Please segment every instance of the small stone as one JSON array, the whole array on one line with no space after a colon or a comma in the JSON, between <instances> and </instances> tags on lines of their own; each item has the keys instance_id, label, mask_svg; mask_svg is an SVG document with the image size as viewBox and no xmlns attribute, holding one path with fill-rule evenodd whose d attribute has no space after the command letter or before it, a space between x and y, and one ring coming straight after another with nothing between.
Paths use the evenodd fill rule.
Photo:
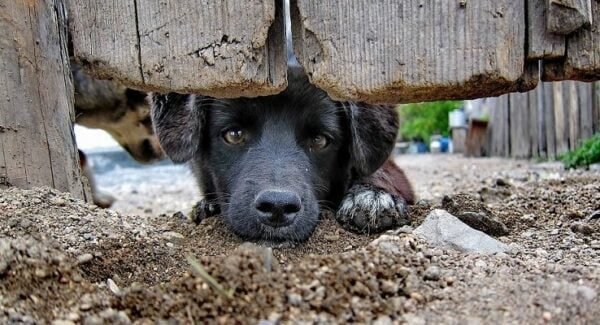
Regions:
<instances>
[{"instance_id":1,"label":"small stone","mask_svg":"<svg viewBox=\"0 0 600 325\"><path fill-rule=\"evenodd\" d=\"M576 289L578 295L583 297L584 299L588 301L592 301L596 298L597 294L597 293L593 288L586 286L580 285L582 286L577 287L577 291Z\"/></svg>"},{"instance_id":2,"label":"small stone","mask_svg":"<svg viewBox=\"0 0 600 325\"><path fill-rule=\"evenodd\" d=\"M79 308L82 311L86 311L91 309L92 307L92 305L88 303L84 303L80 305Z\"/></svg>"},{"instance_id":3,"label":"small stone","mask_svg":"<svg viewBox=\"0 0 600 325\"><path fill-rule=\"evenodd\" d=\"M397 293L399 289L399 285L396 282L388 280L383 280L380 287L383 292L384 293L389 294L393 294Z\"/></svg>"},{"instance_id":4,"label":"small stone","mask_svg":"<svg viewBox=\"0 0 600 325\"><path fill-rule=\"evenodd\" d=\"M107 285L110 291L116 295L118 295L121 293L120 289L117 285L111 278L107 279Z\"/></svg>"},{"instance_id":5,"label":"small stone","mask_svg":"<svg viewBox=\"0 0 600 325\"><path fill-rule=\"evenodd\" d=\"M477 260L476 262L475 260L475 266L481 269L483 269L487 268L487 264L486 262L481 260Z\"/></svg>"},{"instance_id":6,"label":"small stone","mask_svg":"<svg viewBox=\"0 0 600 325\"><path fill-rule=\"evenodd\" d=\"M581 222L574 222L571 226L571 230L576 233L580 233L584 235L591 235L594 231L593 227L592 227L588 224Z\"/></svg>"},{"instance_id":7,"label":"small stone","mask_svg":"<svg viewBox=\"0 0 600 325\"><path fill-rule=\"evenodd\" d=\"M55 325L75 325L75 323L73 321L69 320L55 320L50 324Z\"/></svg>"},{"instance_id":8,"label":"small stone","mask_svg":"<svg viewBox=\"0 0 600 325\"><path fill-rule=\"evenodd\" d=\"M552 314L550 312L546 311L544 313L543 311L542 317L544 320L548 322L549 321L552 319Z\"/></svg>"},{"instance_id":9,"label":"small stone","mask_svg":"<svg viewBox=\"0 0 600 325\"><path fill-rule=\"evenodd\" d=\"M375 325L391 325L393 324L392 320L389 316L385 315L381 316L380 316L372 323Z\"/></svg>"},{"instance_id":10,"label":"small stone","mask_svg":"<svg viewBox=\"0 0 600 325\"><path fill-rule=\"evenodd\" d=\"M276 312L273 312L269 315L268 320L274 324L278 324L280 322L282 315Z\"/></svg>"},{"instance_id":11,"label":"small stone","mask_svg":"<svg viewBox=\"0 0 600 325\"><path fill-rule=\"evenodd\" d=\"M456 278L452 276L448 276L444 278L444 280L448 286L449 286L453 285L456 281Z\"/></svg>"},{"instance_id":12,"label":"small stone","mask_svg":"<svg viewBox=\"0 0 600 325\"><path fill-rule=\"evenodd\" d=\"M62 206L66 205L66 201L64 199L60 198L57 198L53 200L50 202L56 205L61 206Z\"/></svg>"},{"instance_id":13,"label":"small stone","mask_svg":"<svg viewBox=\"0 0 600 325\"><path fill-rule=\"evenodd\" d=\"M291 293L287 295L288 303L292 305L300 305L302 302L302 298L300 295L293 293Z\"/></svg>"},{"instance_id":14,"label":"small stone","mask_svg":"<svg viewBox=\"0 0 600 325\"><path fill-rule=\"evenodd\" d=\"M521 222L522 221L527 222L531 222L535 221L536 217L534 214L526 214L520 217Z\"/></svg>"},{"instance_id":15,"label":"small stone","mask_svg":"<svg viewBox=\"0 0 600 325\"><path fill-rule=\"evenodd\" d=\"M49 276L50 275L47 270L41 269L36 269L34 273L36 277L41 278L45 278Z\"/></svg>"},{"instance_id":16,"label":"small stone","mask_svg":"<svg viewBox=\"0 0 600 325\"><path fill-rule=\"evenodd\" d=\"M336 241L340 239L340 236L336 234L332 234L334 235L326 235L325 238L327 241L333 242Z\"/></svg>"},{"instance_id":17,"label":"small stone","mask_svg":"<svg viewBox=\"0 0 600 325\"><path fill-rule=\"evenodd\" d=\"M441 271L439 267L435 266L431 266L427 268L424 273L424 280L435 281L439 280L440 279Z\"/></svg>"},{"instance_id":18,"label":"small stone","mask_svg":"<svg viewBox=\"0 0 600 325\"><path fill-rule=\"evenodd\" d=\"M559 229L553 229L550 231L550 235L558 235L559 233Z\"/></svg>"},{"instance_id":19,"label":"small stone","mask_svg":"<svg viewBox=\"0 0 600 325\"><path fill-rule=\"evenodd\" d=\"M69 320L75 322L80 320L80 315L78 313L72 312L65 317Z\"/></svg>"},{"instance_id":20,"label":"small stone","mask_svg":"<svg viewBox=\"0 0 600 325\"><path fill-rule=\"evenodd\" d=\"M417 292L413 292L411 293L410 294L410 298L418 302L424 302L425 300L424 296L421 294Z\"/></svg>"},{"instance_id":21,"label":"small stone","mask_svg":"<svg viewBox=\"0 0 600 325\"><path fill-rule=\"evenodd\" d=\"M162 237L167 240L175 244L180 244L185 238L185 236L177 232L171 231L167 231L162 234Z\"/></svg>"},{"instance_id":22,"label":"small stone","mask_svg":"<svg viewBox=\"0 0 600 325\"><path fill-rule=\"evenodd\" d=\"M86 254L79 255L77 258L77 260L79 264L83 264L89 262L93 259L93 255L89 253L84 253Z\"/></svg>"}]
</instances>

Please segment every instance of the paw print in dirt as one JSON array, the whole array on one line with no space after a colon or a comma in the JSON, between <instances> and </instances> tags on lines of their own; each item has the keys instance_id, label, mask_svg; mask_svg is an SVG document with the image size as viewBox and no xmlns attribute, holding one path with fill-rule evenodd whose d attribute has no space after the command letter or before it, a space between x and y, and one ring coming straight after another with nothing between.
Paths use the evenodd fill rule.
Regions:
<instances>
[{"instance_id":1,"label":"paw print in dirt","mask_svg":"<svg viewBox=\"0 0 600 325\"><path fill-rule=\"evenodd\" d=\"M351 187L342 201L336 215L336 219L344 228L357 233L377 233L397 227L409 224L408 215L406 211L406 201L401 197L392 194L372 185L359 184Z\"/></svg>"}]
</instances>

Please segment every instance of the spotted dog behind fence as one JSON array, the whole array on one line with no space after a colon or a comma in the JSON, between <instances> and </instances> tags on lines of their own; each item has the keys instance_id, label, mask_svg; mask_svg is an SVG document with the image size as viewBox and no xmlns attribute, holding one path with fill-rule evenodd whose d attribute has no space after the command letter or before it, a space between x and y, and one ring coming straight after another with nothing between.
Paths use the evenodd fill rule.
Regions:
<instances>
[{"instance_id":1,"label":"spotted dog behind fence","mask_svg":"<svg viewBox=\"0 0 600 325\"><path fill-rule=\"evenodd\" d=\"M204 198L197 206L197 220L220 213L233 232L245 239L275 241L304 241L310 236L318 222L320 208L336 210L338 222L355 232L378 232L408 223L405 206L414 202L414 194L403 172L390 157L398 131L398 118L393 107L360 103L334 101L323 91L312 85L300 67L292 65L288 72L288 88L280 94L254 98L218 99L199 95L169 94L152 94L152 117L158 138L167 155L176 162L190 161Z\"/></svg>"},{"instance_id":2,"label":"spotted dog behind fence","mask_svg":"<svg viewBox=\"0 0 600 325\"><path fill-rule=\"evenodd\" d=\"M149 102L147 98L147 93L128 88L116 82L109 80L101 80L93 78L89 75L75 62L71 62L71 68L74 84L74 96L76 123L89 128L101 129L107 132L137 161L141 163L150 163L163 158L164 154L152 127ZM101 207L110 207L115 200L111 195L98 189L95 185L93 171L87 162L85 154L80 150L79 154L81 168L91 184L94 203Z\"/></svg>"}]
</instances>

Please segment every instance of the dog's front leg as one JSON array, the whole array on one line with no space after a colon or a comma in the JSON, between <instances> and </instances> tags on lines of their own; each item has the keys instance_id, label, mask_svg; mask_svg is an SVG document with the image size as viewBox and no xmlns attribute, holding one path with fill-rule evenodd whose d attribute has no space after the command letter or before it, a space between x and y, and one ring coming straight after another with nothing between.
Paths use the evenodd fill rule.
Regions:
<instances>
[{"instance_id":1,"label":"dog's front leg","mask_svg":"<svg viewBox=\"0 0 600 325\"><path fill-rule=\"evenodd\" d=\"M374 173L354 182L346 193L337 212L336 219L345 228L357 233L376 233L408 224L409 220L406 209L407 204L413 204L415 200L414 194L410 184L403 171L390 158Z\"/></svg>"}]
</instances>

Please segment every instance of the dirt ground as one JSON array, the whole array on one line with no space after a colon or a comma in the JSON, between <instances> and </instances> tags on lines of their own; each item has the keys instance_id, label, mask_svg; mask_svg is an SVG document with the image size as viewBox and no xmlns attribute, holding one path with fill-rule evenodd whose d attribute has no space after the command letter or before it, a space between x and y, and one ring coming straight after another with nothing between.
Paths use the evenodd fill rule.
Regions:
<instances>
[{"instance_id":1,"label":"dirt ground","mask_svg":"<svg viewBox=\"0 0 600 325\"><path fill-rule=\"evenodd\" d=\"M0 323L102 324L153 323L253 323L302 322L309 323L360 322L383 324L470 323L526 323L597 324L600 317L600 171L563 171L559 164L499 159L468 159L451 155L407 155L398 158L398 163L405 169L421 200L410 211L414 228L446 195L461 201L465 195L483 205L509 227L509 235L497 238L510 246L512 251L488 256L464 253L429 246L405 228L378 236L362 236L347 232L337 225L333 217L325 214L315 233L307 243L293 247L260 247L243 243L229 232L217 217L208 219L198 226L188 221L183 213L172 213L178 207L191 207L196 194L191 179L174 181L166 195L160 186L128 186L111 189L122 200L115 205L116 211L100 209L49 189L21 190L0 190Z\"/></svg>"}]
</instances>

